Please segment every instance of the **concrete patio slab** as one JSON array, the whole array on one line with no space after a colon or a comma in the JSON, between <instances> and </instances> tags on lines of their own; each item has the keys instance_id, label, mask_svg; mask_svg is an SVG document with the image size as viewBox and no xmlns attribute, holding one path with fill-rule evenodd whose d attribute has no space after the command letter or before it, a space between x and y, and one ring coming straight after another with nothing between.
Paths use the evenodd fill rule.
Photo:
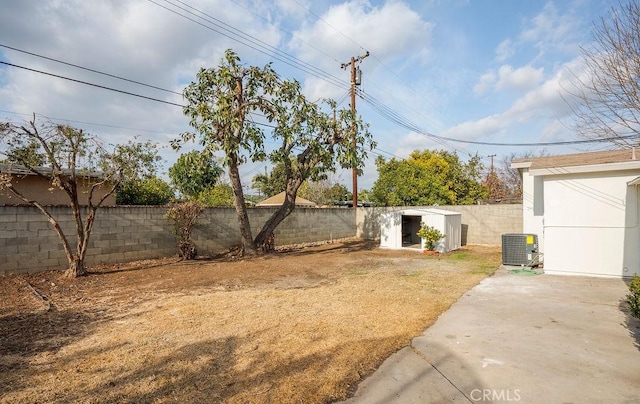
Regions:
<instances>
[{"instance_id":1,"label":"concrete patio slab","mask_svg":"<svg viewBox=\"0 0 640 404\"><path fill-rule=\"evenodd\" d=\"M629 316L623 304L628 288L624 281L619 279L541 275L535 276L515 276L503 266L493 277L486 279L463 296L412 344L388 358L376 372L360 384L350 403L514 402L539 403L640 403L640 321Z\"/></svg>"}]
</instances>

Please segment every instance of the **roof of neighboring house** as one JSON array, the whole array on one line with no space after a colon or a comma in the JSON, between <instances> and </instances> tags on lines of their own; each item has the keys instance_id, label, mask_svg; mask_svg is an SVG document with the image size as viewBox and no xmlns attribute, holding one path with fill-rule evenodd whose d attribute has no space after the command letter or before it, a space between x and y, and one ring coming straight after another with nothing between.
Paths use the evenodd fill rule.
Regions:
<instances>
[{"instance_id":1,"label":"roof of neighboring house","mask_svg":"<svg viewBox=\"0 0 640 404\"><path fill-rule=\"evenodd\" d=\"M265 207L280 206L284 203L285 197L285 193L284 191L256 204L256 206L261 207ZM295 200L295 206L316 206L316 203L313 202L301 197L297 196Z\"/></svg>"},{"instance_id":2,"label":"roof of neighboring house","mask_svg":"<svg viewBox=\"0 0 640 404\"><path fill-rule=\"evenodd\" d=\"M524 158L514 159L512 162L512 167L517 168L528 168L532 170L559 167L568 167L594 165L631 162L636 161L640 162L640 149L636 150L630 149L582 153L540 157Z\"/></svg>"},{"instance_id":3,"label":"roof of neighboring house","mask_svg":"<svg viewBox=\"0 0 640 404\"><path fill-rule=\"evenodd\" d=\"M12 163L0 163L0 173L6 173L14 175L37 175L32 171L23 165ZM103 173L96 171L89 171L82 169L76 169L76 175L80 177L103 178ZM52 173L52 169L49 167L34 167L33 169L40 173L44 175L49 175ZM63 170L64 174L68 174L71 172L68 170Z\"/></svg>"}]
</instances>

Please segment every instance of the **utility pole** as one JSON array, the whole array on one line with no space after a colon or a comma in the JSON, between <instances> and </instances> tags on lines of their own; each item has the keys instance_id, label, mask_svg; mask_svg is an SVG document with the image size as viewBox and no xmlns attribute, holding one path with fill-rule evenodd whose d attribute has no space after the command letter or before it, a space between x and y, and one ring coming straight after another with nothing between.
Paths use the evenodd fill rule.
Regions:
<instances>
[{"instance_id":1,"label":"utility pole","mask_svg":"<svg viewBox=\"0 0 640 404\"><path fill-rule=\"evenodd\" d=\"M496 157L496 154L493 154L488 156L490 159L491 157L491 161L490 172L493 173L494 171L494 157Z\"/></svg>"},{"instance_id":2,"label":"utility pole","mask_svg":"<svg viewBox=\"0 0 640 404\"><path fill-rule=\"evenodd\" d=\"M356 106L355 87L361 85L361 76L359 67L356 72L356 62L359 62L370 55L367 50L365 54L355 57L351 57L350 62L344 63L341 64L341 68L345 69L350 66L351 72L351 83L350 87L351 95L351 109L353 117L352 131L353 133L352 143L354 148L357 147L356 138L356 132L357 128L355 127L356 113ZM357 169L354 165L352 169L352 193L353 197L352 201L354 209L357 208Z\"/></svg>"}]
</instances>

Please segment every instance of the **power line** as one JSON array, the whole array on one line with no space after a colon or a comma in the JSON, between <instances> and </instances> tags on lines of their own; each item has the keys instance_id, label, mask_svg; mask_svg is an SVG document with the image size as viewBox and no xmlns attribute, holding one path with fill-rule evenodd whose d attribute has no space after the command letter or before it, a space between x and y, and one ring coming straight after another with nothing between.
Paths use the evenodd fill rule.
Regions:
<instances>
[{"instance_id":1,"label":"power line","mask_svg":"<svg viewBox=\"0 0 640 404\"><path fill-rule=\"evenodd\" d=\"M316 14L308 7L296 0L291 0L296 4L328 27L348 40L357 46L362 50L366 51L365 47L349 36L344 33ZM413 87L407 85L407 83L394 71L384 63L376 55L371 56L384 68L390 72L393 75L413 93L420 97ZM408 105L404 101L397 98L386 91L385 97L392 97L410 109L412 107ZM384 91L375 81L371 81L373 85ZM434 105L432 101L427 101L430 105ZM420 112L413 110L419 114Z\"/></svg>"},{"instance_id":2,"label":"power line","mask_svg":"<svg viewBox=\"0 0 640 404\"><path fill-rule=\"evenodd\" d=\"M294 34L281 26L270 21L268 19L249 8L245 6L239 2L235 0L231 0L233 3L261 19L270 25L275 27L281 31L287 33L293 38ZM312 44L299 38L295 38L299 41L303 43L307 46L321 53L335 62L339 64L338 59L332 56L320 49L316 47Z\"/></svg>"},{"instance_id":3,"label":"power line","mask_svg":"<svg viewBox=\"0 0 640 404\"><path fill-rule=\"evenodd\" d=\"M430 138L438 143L442 145L451 147L458 150L454 147L441 142L447 142L445 141L467 144L490 146L523 147L555 146L587 144L607 142L624 139L640 138L637 134L632 135L593 139L564 141L546 142L520 143L490 142L475 141L458 139L435 135L419 127L382 103L377 101L372 97L361 96L364 100L369 102L376 112L389 121ZM314 13L307 7L296 0L292 1L304 9L318 20L362 49L365 50L363 46ZM377 58L373 57L385 68L397 77L400 77Z\"/></svg>"},{"instance_id":4,"label":"power line","mask_svg":"<svg viewBox=\"0 0 640 404\"><path fill-rule=\"evenodd\" d=\"M128 82L147 87L171 93L182 96L182 93L166 89L156 86L144 83L108 73L85 67L60 60L31 52L21 49L13 47L0 43L0 47L2 47L26 54L40 58L69 66L102 75Z\"/></svg>"},{"instance_id":5,"label":"power line","mask_svg":"<svg viewBox=\"0 0 640 404\"><path fill-rule=\"evenodd\" d=\"M130 130L131 131L153 133L160 134L173 135L177 135L174 133L154 130L135 128L115 125L92 122L76 120L66 119L67 118L52 117L39 113L35 113L35 114L43 117L49 120L63 122L68 122L82 124L87 125L104 127L116 129ZM18 115L27 116L32 116L33 113L20 113L18 112L0 109L0 112Z\"/></svg>"},{"instance_id":6,"label":"power line","mask_svg":"<svg viewBox=\"0 0 640 404\"><path fill-rule=\"evenodd\" d=\"M437 142L446 147L452 147L445 142L455 142L459 143L489 146L522 147L552 146L573 145L609 142L614 140L640 138L637 134L615 137L565 141L521 143L489 142L466 140L446 137L433 134L423 129L383 103L363 92L359 92L361 98L371 106L379 115L393 123L417 133L421 134ZM1 64L74 82L123 94L158 102L183 108L186 106L179 104L164 100L93 83L35 69L10 63L0 60Z\"/></svg>"},{"instance_id":7,"label":"power line","mask_svg":"<svg viewBox=\"0 0 640 404\"><path fill-rule=\"evenodd\" d=\"M39 70L6 62L0 60L0 64L1 64L26 70L66 80L99 88L120 93L141 98L163 103L180 107L184 108L186 106L183 105L164 100L159 99L138 94L105 86L76 79Z\"/></svg>"},{"instance_id":8,"label":"power line","mask_svg":"<svg viewBox=\"0 0 640 404\"><path fill-rule=\"evenodd\" d=\"M361 50L365 51L367 50L354 40L333 26L319 16L314 13L307 7L296 0L291 0L295 3L300 7L304 9L310 14L327 26L334 30L336 32L343 36L346 39L350 41L361 48Z\"/></svg>"},{"instance_id":9,"label":"power line","mask_svg":"<svg viewBox=\"0 0 640 404\"><path fill-rule=\"evenodd\" d=\"M421 128L405 119L404 117L392 109L368 94L362 92L360 97L364 100L380 115L384 118L397 125L405 128L416 133L421 133ZM452 149L458 153L459 149L449 144L445 141L441 139L434 139L435 142L446 148ZM473 154L467 150L466 150L469 155Z\"/></svg>"},{"instance_id":10,"label":"power line","mask_svg":"<svg viewBox=\"0 0 640 404\"><path fill-rule=\"evenodd\" d=\"M490 142L467 140L459 139L436 135L426 131L394 110L378 101L374 98L363 93L362 99L370 105L384 118L396 124L414 132L425 136L437 142L452 142L477 145L490 146L523 147L554 146L572 145L596 143L608 142L616 140L625 139L639 138L640 135L636 134L623 136L594 139L573 140L567 141L538 142L524 143Z\"/></svg>"},{"instance_id":11,"label":"power line","mask_svg":"<svg viewBox=\"0 0 640 404\"><path fill-rule=\"evenodd\" d=\"M211 16L204 12L186 4L179 0L175 0L188 7L209 18L203 17L185 8L165 0L164 1L172 6L206 22L214 26L212 27L170 8L158 3L153 0L147 0L153 4L203 27L240 43L250 48L273 58L292 67L296 68L305 72L339 88L344 86L343 82L329 73L324 71L313 65L303 61L264 42Z\"/></svg>"}]
</instances>

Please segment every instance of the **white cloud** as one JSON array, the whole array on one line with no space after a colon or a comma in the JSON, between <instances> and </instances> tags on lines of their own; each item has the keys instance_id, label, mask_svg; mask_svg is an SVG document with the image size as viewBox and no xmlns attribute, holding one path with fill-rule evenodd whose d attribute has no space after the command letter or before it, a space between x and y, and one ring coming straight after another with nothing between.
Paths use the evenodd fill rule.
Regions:
<instances>
[{"instance_id":1,"label":"white cloud","mask_svg":"<svg viewBox=\"0 0 640 404\"><path fill-rule=\"evenodd\" d=\"M509 39L505 39L498 45L495 51L496 55L496 60L499 62L503 62L514 54L514 49L512 41Z\"/></svg>"},{"instance_id":2,"label":"white cloud","mask_svg":"<svg viewBox=\"0 0 640 404\"><path fill-rule=\"evenodd\" d=\"M494 87L496 80L496 75L492 72L488 72L481 76L479 81L474 88L474 92L477 94L482 94L490 90Z\"/></svg>"},{"instance_id":3,"label":"white cloud","mask_svg":"<svg viewBox=\"0 0 640 404\"><path fill-rule=\"evenodd\" d=\"M417 133L412 131L407 134L399 137L399 140L393 149L395 155L401 158L408 158L411 153L415 150L422 150L428 148L434 144L428 137L423 134Z\"/></svg>"},{"instance_id":4,"label":"white cloud","mask_svg":"<svg viewBox=\"0 0 640 404\"><path fill-rule=\"evenodd\" d=\"M568 55L573 58L578 54L579 46L585 39L585 26L588 21L585 17L585 13L588 9L587 4L581 0L570 2L564 2L562 13L553 1L548 1L540 12L529 18L523 20L522 29L518 34L499 43L495 50L495 61L502 63L516 56L523 56L534 61L544 60L546 55L557 53Z\"/></svg>"},{"instance_id":5,"label":"white cloud","mask_svg":"<svg viewBox=\"0 0 640 404\"><path fill-rule=\"evenodd\" d=\"M521 38L524 40L535 42L545 37L552 36L555 30L559 28L556 23L560 19L554 4L548 1L543 9L543 11L536 15L531 21L531 26L521 33Z\"/></svg>"},{"instance_id":6,"label":"white cloud","mask_svg":"<svg viewBox=\"0 0 640 404\"><path fill-rule=\"evenodd\" d=\"M503 114L491 115L475 121L470 121L459 124L445 131L441 136L459 139L476 139L481 137L492 136L498 134L503 133L504 129L508 127L510 123L506 118L505 120Z\"/></svg>"},{"instance_id":7,"label":"white cloud","mask_svg":"<svg viewBox=\"0 0 640 404\"><path fill-rule=\"evenodd\" d=\"M213 67L217 65L226 48L233 47L243 60L256 57L257 52L241 46L229 39L151 3L128 0L96 3L79 0L71 0L64 2L52 2L26 1L2 6L3 14L11 17L0 28L0 35L4 42L14 47L178 92L192 80L200 67ZM111 142L117 143L137 135L164 143L189 127L180 107L160 103L14 68L5 68L0 85L0 108L20 113L37 113L54 118L106 124L113 127L92 126L91 131ZM185 103L181 96L102 76L1 48L3 59L16 64L118 89L180 104ZM276 46L280 40L280 34L261 20L251 23L251 16L244 10L220 1L192 1L190 5L234 26L242 26L244 31ZM149 133L129 130L124 128L152 129ZM23 24L29 20L28 29Z\"/></svg>"},{"instance_id":8,"label":"white cloud","mask_svg":"<svg viewBox=\"0 0 640 404\"><path fill-rule=\"evenodd\" d=\"M475 94L482 94L494 89L501 90L510 90L517 91L530 90L534 88L543 80L544 76L543 68L536 69L531 66L525 66L515 69L509 65L503 65L498 70L497 74L492 72L488 72L482 75L474 88Z\"/></svg>"},{"instance_id":9,"label":"white cloud","mask_svg":"<svg viewBox=\"0 0 640 404\"><path fill-rule=\"evenodd\" d=\"M527 28L522 31L519 37L519 41L532 43L537 47L539 52L538 57L552 51L556 50L573 54L577 53L577 45L580 39L577 34L581 32L579 28L582 23L580 16L569 12L562 14L559 13L553 2L546 3L542 11L531 20Z\"/></svg>"},{"instance_id":10,"label":"white cloud","mask_svg":"<svg viewBox=\"0 0 640 404\"><path fill-rule=\"evenodd\" d=\"M448 129L442 135L448 137L463 139L474 139L491 137L497 135L503 135L524 125L538 120L552 122L560 120L570 114L571 110L561 95L565 93L573 76L570 72L577 64L575 60L565 64L550 78L518 99L507 109L500 113L488 116L478 120L464 122ZM514 85L522 81L527 77L532 77L539 80L541 76L541 72L530 71L525 69L522 74L515 74L519 69L514 70L510 68L504 70L498 81L512 82ZM562 126L547 124L547 128L542 135L556 135ZM542 134L536 133L536 138Z\"/></svg>"},{"instance_id":11,"label":"white cloud","mask_svg":"<svg viewBox=\"0 0 640 404\"><path fill-rule=\"evenodd\" d=\"M352 56L363 54L365 50L369 51L376 59L385 63L399 57L405 57L408 53L412 60L420 62L427 56L430 43L433 24L425 21L405 3L398 1L389 1L380 6L372 6L367 0L354 0L333 6L315 22L304 25L295 32L289 46L302 59L339 77L343 74L338 63L348 62ZM326 96L323 92L318 92L320 85L312 79L307 85L311 98Z\"/></svg>"},{"instance_id":12,"label":"white cloud","mask_svg":"<svg viewBox=\"0 0 640 404\"><path fill-rule=\"evenodd\" d=\"M525 90L532 89L544 79L543 68L536 69L531 66L525 66L514 70L512 66L508 65L502 65L498 71L498 79L495 87L499 89L516 90Z\"/></svg>"}]
</instances>

